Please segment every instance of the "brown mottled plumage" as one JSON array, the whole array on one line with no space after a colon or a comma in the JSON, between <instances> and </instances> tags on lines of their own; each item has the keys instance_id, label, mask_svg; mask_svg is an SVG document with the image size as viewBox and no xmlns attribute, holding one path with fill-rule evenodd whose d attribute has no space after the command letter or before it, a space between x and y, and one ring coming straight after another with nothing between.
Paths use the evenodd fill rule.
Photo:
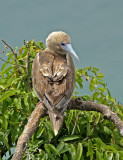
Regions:
<instances>
[{"instance_id":1,"label":"brown mottled plumage","mask_svg":"<svg viewBox=\"0 0 123 160\"><path fill-rule=\"evenodd\" d=\"M57 134L59 129L61 128L63 120L63 114L66 108L71 96L73 92L75 81L75 71L73 62L70 54L72 54L78 59L77 55L75 53L72 48L70 44L71 43L70 38L66 33L60 31L58 32L52 32L48 37L46 40L46 44L47 48L43 51L38 53L35 58L33 63L32 70L32 76L33 86L36 93L38 97L44 104L47 107L50 119L54 129L55 135Z\"/></svg>"}]
</instances>

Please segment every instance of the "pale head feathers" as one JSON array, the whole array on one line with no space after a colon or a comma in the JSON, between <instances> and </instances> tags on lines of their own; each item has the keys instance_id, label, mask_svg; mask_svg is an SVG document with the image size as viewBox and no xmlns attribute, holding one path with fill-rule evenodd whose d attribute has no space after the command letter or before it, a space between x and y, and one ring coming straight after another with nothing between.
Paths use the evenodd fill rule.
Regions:
<instances>
[{"instance_id":1,"label":"pale head feathers","mask_svg":"<svg viewBox=\"0 0 123 160\"><path fill-rule=\"evenodd\" d=\"M60 44L62 42L67 43L71 43L70 37L68 36L69 35L64 32L60 31L58 31L50 33L46 40L46 46L48 42L49 44L49 41L52 43Z\"/></svg>"},{"instance_id":2,"label":"pale head feathers","mask_svg":"<svg viewBox=\"0 0 123 160\"><path fill-rule=\"evenodd\" d=\"M54 32L50 33L46 40L46 44L47 48L54 52L56 52L62 54L66 54L66 50L65 52L64 50L60 48L60 45L62 42L66 44L69 43L67 44L71 43L70 37L65 32L59 31Z\"/></svg>"}]
</instances>

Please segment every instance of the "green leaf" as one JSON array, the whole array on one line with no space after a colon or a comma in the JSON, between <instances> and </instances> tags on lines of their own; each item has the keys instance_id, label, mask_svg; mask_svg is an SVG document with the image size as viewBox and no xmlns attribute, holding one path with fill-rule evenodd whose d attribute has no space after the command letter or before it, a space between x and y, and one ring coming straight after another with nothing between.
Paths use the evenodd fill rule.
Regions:
<instances>
[{"instance_id":1,"label":"green leaf","mask_svg":"<svg viewBox=\"0 0 123 160\"><path fill-rule=\"evenodd\" d=\"M77 77L79 78L76 78L76 80L80 88L83 88L83 83L82 85L83 79L82 81L81 77Z\"/></svg>"},{"instance_id":2,"label":"green leaf","mask_svg":"<svg viewBox=\"0 0 123 160\"><path fill-rule=\"evenodd\" d=\"M111 97L111 93L110 93L109 89L107 89L109 97Z\"/></svg>"},{"instance_id":3,"label":"green leaf","mask_svg":"<svg viewBox=\"0 0 123 160\"><path fill-rule=\"evenodd\" d=\"M113 134L112 133L112 131L106 126L104 126L104 132L109 135Z\"/></svg>"},{"instance_id":4,"label":"green leaf","mask_svg":"<svg viewBox=\"0 0 123 160\"><path fill-rule=\"evenodd\" d=\"M93 99L88 95L84 95L80 97L85 101Z\"/></svg>"},{"instance_id":5,"label":"green leaf","mask_svg":"<svg viewBox=\"0 0 123 160\"><path fill-rule=\"evenodd\" d=\"M101 149L103 145L103 143L100 138L97 138L96 140L96 144L95 144L98 149L98 150L102 150Z\"/></svg>"},{"instance_id":6,"label":"green leaf","mask_svg":"<svg viewBox=\"0 0 123 160\"><path fill-rule=\"evenodd\" d=\"M97 85L96 81L96 77L92 77L92 79L91 79L89 87L90 91L93 91L95 88L96 83Z\"/></svg>"},{"instance_id":7,"label":"green leaf","mask_svg":"<svg viewBox=\"0 0 123 160\"><path fill-rule=\"evenodd\" d=\"M4 63L1 69L2 72L4 69L8 64L7 61L6 63Z\"/></svg>"},{"instance_id":8,"label":"green leaf","mask_svg":"<svg viewBox=\"0 0 123 160\"><path fill-rule=\"evenodd\" d=\"M97 149L96 151L96 160L106 160L104 159L103 158L103 153L100 153Z\"/></svg>"},{"instance_id":9,"label":"green leaf","mask_svg":"<svg viewBox=\"0 0 123 160\"><path fill-rule=\"evenodd\" d=\"M74 145L72 144L70 144L70 147L69 152L71 155L71 160L75 160L76 154L76 149Z\"/></svg>"},{"instance_id":10,"label":"green leaf","mask_svg":"<svg viewBox=\"0 0 123 160\"><path fill-rule=\"evenodd\" d=\"M64 145L64 142L62 142L58 144L57 147L57 151L59 152L63 149Z\"/></svg>"},{"instance_id":11,"label":"green leaf","mask_svg":"<svg viewBox=\"0 0 123 160\"><path fill-rule=\"evenodd\" d=\"M34 46L31 46L30 49L30 54L33 55L34 51Z\"/></svg>"},{"instance_id":12,"label":"green leaf","mask_svg":"<svg viewBox=\"0 0 123 160\"><path fill-rule=\"evenodd\" d=\"M6 74L12 69L14 68L11 66L8 67L0 73L3 75Z\"/></svg>"},{"instance_id":13,"label":"green leaf","mask_svg":"<svg viewBox=\"0 0 123 160\"><path fill-rule=\"evenodd\" d=\"M50 138L53 137L54 133L53 128L50 121L46 121L44 124L47 130L47 133L49 137L46 138L52 139Z\"/></svg>"},{"instance_id":14,"label":"green leaf","mask_svg":"<svg viewBox=\"0 0 123 160\"><path fill-rule=\"evenodd\" d=\"M97 77L100 78L104 77L104 74L100 73L98 73Z\"/></svg>"},{"instance_id":15,"label":"green leaf","mask_svg":"<svg viewBox=\"0 0 123 160\"><path fill-rule=\"evenodd\" d=\"M92 67L93 70L97 71L100 70L96 67Z\"/></svg>"},{"instance_id":16,"label":"green leaf","mask_svg":"<svg viewBox=\"0 0 123 160\"><path fill-rule=\"evenodd\" d=\"M70 123L73 117L73 110L71 110L70 112L69 110L69 115L67 119L66 126L68 129L69 132Z\"/></svg>"},{"instance_id":17,"label":"green leaf","mask_svg":"<svg viewBox=\"0 0 123 160\"><path fill-rule=\"evenodd\" d=\"M113 153L111 153L108 160L113 160Z\"/></svg>"},{"instance_id":18,"label":"green leaf","mask_svg":"<svg viewBox=\"0 0 123 160\"><path fill-rule=\"evenodd\" d=\"M64 144L63 149L62 147L59 151L59 154L62 154L69 151L70 147L69 148L69 144L65 143Z\"/></svg>"},{"instance_id":19,"label":"green leaf","mask_svg":"<svg viewBox=\"0 0 123 160\"><path fill-rule=\"evenodd\" d=\"M56 157L57 156L55 156L51 154L50 153L49 158L51 160L57 160Z\"/></svg>"},{"instance_id":20,"label":"green leaf","mask_svg":"<svg viewBox=\"0 0 123 160\"><path fill-rule=\"evenodd\" d=\"M107 89L105 88L99 87L98 90L100 90L102 92L107 92Z\"/></svg>"},{"instance_id":21,"label":"green leaf","mask_svg":"<svg viewBox=\"0 0 123 160\"><path fill-rule=\"evenodd\" d=\"M25 106L29 107L28 100L28 95L27 93L24 97L24 102Z\"/></svg>"},{"instance_id":22,"label":"green leaf","mask_svg":"<svg viewBox=\"0 0 123 160\"><path fill-rule=\"evenodd\" d=\"M116 153L114 160L120 160L119 157L119 153Z\"/></svg>"},{"instance_id":23,"label":"green leaf","mask_svg":"<svg viewBox=\"0 0 123 160\"><path fill-rule=\"evenodd\" d=\"M24 49L24 53L23 53L18 57L23 58L27 56L28 48L26 48Z\"/></svg>"},{"instance_id":24,"label":"green leaf","mask_svg":"<svg viewBox=\"0 0 123 160\"><path fill-rule=\"evenodd\" d=\"M89 136L93 133L92 132L90 128L90 123L87 123L87 136Z\"/></svg>"},{"instance_id":25,"label":"green leaf","mask_svg":"<svg viewBox=\"0 0 123 160\"><path fill-rule=\"evenodd\" d=\"M0 85L0 88L4 90L6 87L6 85Z\"/></svg>"},{"instance_id":26,"label":"green leaf","mask_svg":"<svg viewBox=\"0 0 123 160\"><path fill-rule=\"evenodd\" d=\"M81 160L82 152L83 152L83 148L82 143L78 143L77 152L76 151L76 156L75 160Z\"/></svg>"},{"instance_id":27,"label":"green leaf","mask_svg":"<svg viewBox=\"0 0 123 160\"><path fill-rule=\"evenodd\" d=\"M7 62L4 63L1 69L2 72L8 64L9 64L10 60L13 56L13 54L9 55Z\"/></svg>"},{"instance_id":28,"label":"green leaf","mask_svg":"<svg viewBox=\"0 0 123 160\"><path fill-rule=\"evenodd\" d=\"M99 84L105 88L106 86L106 85L102 79L98 79L98 84Z\"/></svg>"},{"instance_id":29,"label":"green leaf","mask_svg":"<svg viewBox=\"0 0 123 160\"><path fill-rule=\"evenodd\" d=\"M115 153L117 153L117 149L112 145L108 145L104 144L103 147L105 150L110 150L114 152Z\"/></svg>"},{"instance_id":30,"label":"green leaf","mask_svg":"<svg viewBox=\"0 0 123 160\"><path fill-rule=\"evenodd\" d=\"M74 140L79 139L82 137L78 135L70 135L68 136L64 136L59 139L59 141L65 141L63 142L67 141L71 141Z\"/></svg>"},{"instance_id":31,"label":"green leaf","mask_svg":"<svg viewBox=\"0 0 123 160\"><path fill-rule=\"evenodd\" d=\"M51 154L50 149L48 145L49 144L45 144L44 148L45 148L46 153L48 153L50 155Z\"/></svg>"},{"instance_id":32,"label":"green leaf","mask_svg":"<svg viewBox=\"0 0 123 160\"><path fill-rule=\"evenodd\" d=\"M92 143L90 139L88 141L88 149L87 156L90 156L90 160L93 160L93 153L94 155Z\"/></svg>"},{"instance_id":33,"label":"green leaf","mask_svg":"<svg viewBox=\"0 0 123 160\"><path fill-rule=\"evenodd\" d=\"M0 97L0 102L1 102L7 98L13 95L15 95L16 91L7 91L1 96Z\"/></svg>"},{"instance_id":34,"label":"green leaf","mask_svg":"<svg viewBox=\"0 0 123 160\"><path fill-rule=\"evenodd\" d=\"M7 131L8 125L8 120L3 114L3 120L2 118L3 122L2 125L4 129L4 131Z\"/></svg>"},{"instance_id":35,"label":"green leaf","mask_svg":"<svg viewBox=\"0 0 123 160\"><path fill-rule=\"evenodd\" d=\"M41 136L43 133L45 129L44 126L41 126L38 131L37 134L37 138L41 137Z\"/></svg>"},{"instance_id":36,"label":"green leaf","mask_svg":"<svg viewBox=\"0 0 123 160\"><path fill-rule=\"evenodd\" d=\"M19 54L22 54L23 49L24 51L25 46L22 46L19 50Z\"/></svg>"},{"instance_id":37,"label":"green leaf","mask_svg":"<svg viewBox=\"0 0 123 160\"><path fill-rule=\"evenodd\" d=\"M104 155L104 160L108 160L109 157L108 152L105 152Z\"/></svg>"},{"instance_id":38,"label":"green leaf","mask_svg":"<svg viewBox=\"0 0 123 160\"><path fill-rule=\"evenodd\" d=\"M10 128L9 131L8 129L5 133L3 132L4 133L0 132L0 141L3 142L9 151L10 153L10 147L8 143L8 136L10 132Z\"/></svg>"},{"instance_id":39,"label":"green leaf","mask_svg":"<svg viewBox=\"0 0 123 160\"><path fill-rule=\"evenodd\" d=\"M53 153L55 155L59 155L58 151L57 150L54 146L55 145L49 144L47 144L46 147L48 149L48 153Z\"/></svg>"},{"instance_id":40,"label":"green leaf","mask_svg":"<svg viewBox=\"0 0 123 160\"><path fill-rule=\"evenodd\" d=\"M98 97L100 93L99 92L95 92L92 94L92 98L94 102Z\"/></svg>"},{"instance_id":41,"label":"green leaf","mask_svg":"<svg viewBox=\"0 0 123 160\"><path fill-rule=\"evenodd\" d=\"M64 152L63 156L63 160L69 160L66 154Z\"/></svg>"}]
</instances>

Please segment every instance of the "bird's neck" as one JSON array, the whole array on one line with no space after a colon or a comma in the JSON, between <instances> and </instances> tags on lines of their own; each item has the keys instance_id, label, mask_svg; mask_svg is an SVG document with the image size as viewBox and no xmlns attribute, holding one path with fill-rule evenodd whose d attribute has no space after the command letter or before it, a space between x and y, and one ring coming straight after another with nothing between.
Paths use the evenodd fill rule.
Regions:
<instances>
[{"instance_id":1,"label":"bird's neck","mask_svg":"<svg viewBox=\"0 0 123 160\"><path fill-rule=\"evenodd\" d=\"M65 59L66 59L66 55L65 55L61 53L55 52L53 51L48 48L46 48L45 51L49 52L53 55L55 56L59 56Z\"/></svg>"}]
</instances>

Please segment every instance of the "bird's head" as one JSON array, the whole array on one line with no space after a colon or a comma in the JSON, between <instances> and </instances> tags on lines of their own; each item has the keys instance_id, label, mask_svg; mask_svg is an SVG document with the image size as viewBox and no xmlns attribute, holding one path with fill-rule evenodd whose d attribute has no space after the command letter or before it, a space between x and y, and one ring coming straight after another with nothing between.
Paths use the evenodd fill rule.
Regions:
<instances>
[{"instance_id":1,"label":"bird's head","mask_svg":"<svg viewBox=\"0 0 123 160\"><path fill-rule=\"evenodd\" d=\"M62 55L67 55L65 54L69 53L74 56L77 60L79 60L78 56L76 54L71 45L71 41L69 36L65 32L59 31L55 32L52 32L51 35L50 33L47 39L46 40L46 46L52 51Z\"/></svg>"}]
</instances>

